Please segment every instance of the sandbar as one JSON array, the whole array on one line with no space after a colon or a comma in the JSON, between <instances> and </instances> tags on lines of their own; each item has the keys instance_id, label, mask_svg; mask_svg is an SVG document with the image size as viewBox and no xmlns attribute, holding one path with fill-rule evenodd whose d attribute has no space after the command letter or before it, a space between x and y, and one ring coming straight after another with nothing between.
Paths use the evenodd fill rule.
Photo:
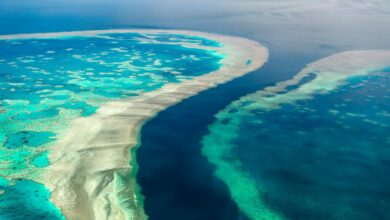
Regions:
<instances>
[{"instance_id":1,"label":"sandbar","mask_svg":"<svg viewBox=\"0 0 390 220\"><path fill-rule=\"evenodd\" d=\"M167 84L163 88L146 93L139 96L118 101L110 101L99 108L96 114L89 117L76 119L54 146L50 148L49 155L50 164L46 169L43 175L34 180L47 186L51 192L51 199L56 206L60 208L65 218L74 220L105 219L143 219L147 218L142 206L142 199L137 192L137 187L133 173L134 165L131 150L137 146L141 126L159 112L183 100L200 92L244 75L261 67L268 59L268 50L257 42L244 38L192 31L178 30L123 29L101 30L66 32L7 35L0 36L0 39L17 39L48 38L70 36L91 36L107 33L137 33L152 34L156 33L179 34L202 37L222 43L222 47L215 48L216 51L226 55L222 62L222 67L216 71L176 84Z\"/></svg>"}]
</instances>

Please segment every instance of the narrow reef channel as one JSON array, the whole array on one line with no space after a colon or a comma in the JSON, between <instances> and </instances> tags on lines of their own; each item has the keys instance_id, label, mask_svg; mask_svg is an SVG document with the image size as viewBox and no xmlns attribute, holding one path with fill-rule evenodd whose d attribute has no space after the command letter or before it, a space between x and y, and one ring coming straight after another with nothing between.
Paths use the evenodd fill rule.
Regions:
<instances>
[{"instance_id":1,"label":"narrow reef channel","mask_svg":"<svg viewBox=\"0 0 390 220\"><path fill-rule=\"evenodd\" d=\"M141 192L145 198L144 207L146 213L151 220L156 219L162 220L169 219L201 219L205 220L210 219L247 219L240 213L238 208L232 200L226 185L214 176L215 167L209 163L201 153L201 138L208 132L207 125L214 121L213 115L231 102L246 94L250 93L290 77L314 57L298 56L289 60L281 54L274 52L269 61L264 67L245 76L201 93L165 110L144 125L141 132L140 145L136 152L138 166L137 181L141 188ZM278 65L282 61L287 64L283 66Z\"/></svg>"}]
</instances>

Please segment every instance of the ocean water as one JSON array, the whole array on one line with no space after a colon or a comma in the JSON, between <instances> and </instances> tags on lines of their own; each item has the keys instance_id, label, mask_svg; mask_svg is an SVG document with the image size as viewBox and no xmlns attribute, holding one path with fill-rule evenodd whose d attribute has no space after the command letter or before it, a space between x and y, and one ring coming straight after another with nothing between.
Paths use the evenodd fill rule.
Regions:
<instances>
[{"instance_id":1,"label":"ocean water","mask_svg":"<svg viewBox=\"0 0 390 220\"><path fill-rule=\"evenodd\" d=\"M198 219L199 215L203 219L245 219L247 216L241 214L228 189L227 185L214 175L216 167L203 156L201 141L208 132L207 126L215 121L214 114L223 109L233 101L270 85L290 78L308 63L331 54L348 50L373 49L390 49L388 37L390 33L390 8L387 0L333 0L329 1L309 0L281 0L243 1L221 0L217 1L203 0L173 0L163 1L151 0L139 1L117 0L100 0L92 2L88 0L60 0L56 1L38 0L33 1L17 0L0 0L0 33L4 34L121 28L142 27L183 29L207 31L246 37L260 42L270 49L270 61L261 69L241 78L202 93L168 109L146 124L142 131L142 141L137 157L140 167L138 179L146 197L145 207L150 219ZM30 148L27 152L19 151L14 153L13 161L31 154ZM267 205L272 211L279 205ZM8 156L0 155L3 160L10 160ZM254 170L254 166L246 171Z\"/></svg>"},{"instance_id":2,"label":"ocean water","mask_svg":"<svg viewBox=\"0 0 390 220\"><path fill-rule=\"evenodd\" d=\"M390 207L389 187L390 181L389 174L390 142L389 136L390 128L390 87L390 73L388 69L374 71L367 75L351 77L331 91L313 93L310 98L305 97L292 103L288 101L279 103L277 107L265 104L267 97L255 94L246 96L234 102L216 115L217 120L210 126L210 133L203 138L203 153L209 161L217 166L215 175L226 183L233 199L245 215L251 219L390 219L387 211ZM297 90L302 86L314 79L310 74L296 85L276 94L270 95L269 99Z\"/></svg>"},{"instance_id":3,"label":"ocean water","mask_svg":"<svg viewBox=\"0 0 390 220\"><path fill-rule=\"evenodd\" d=\"M219 69L224 55L212 50L223 45L208 39L193 36L170 34L107 33L91 36L71 36L0 40L0 176L5 182L0 187L0 219L59 219L60 213L48 200L49 194L45 187L35 182L49 164L48 155L50 148L66 130L74 119L93 115L99 107L108 101L134 97L160 88L169 83L178 83Z\"/></svg>"}]
</instances>

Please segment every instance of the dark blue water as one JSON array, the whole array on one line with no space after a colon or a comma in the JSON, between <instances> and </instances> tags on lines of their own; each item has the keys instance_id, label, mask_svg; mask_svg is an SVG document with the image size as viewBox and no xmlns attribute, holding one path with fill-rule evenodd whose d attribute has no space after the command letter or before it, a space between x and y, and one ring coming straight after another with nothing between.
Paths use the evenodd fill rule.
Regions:
<instances>
[{"instance_id":1,"label":"dark blue water","mask_svg":"<svg viewBox=\"0 0 390 220\"><path fill-rule=\"evenodd\" d=\"M254 92L259 88L268 86L275 81L286 79L297 72L307 62L311 62L305 58L289 60L282 56L275 54L262 70L254 72L244 77L210 90L203 92L196 96L182 102L162 112L158 116L147 123L142 130L141 145L137 151L137 160L139 167L137 179L142 188L142 193L145 197L145 210L151 219L247 219L238 210L237 206L231 200L226 185L221 181L212 175L216 168L208 163L206 158L201 155L201 137L208 132L207 125L214 121L213 115L230 103L232 99L236 99L248 93ZM281 68L276 61L284 58L287 64Z\"/></svg>"},{"instance_id":2,"label":"dark blue water","mask_svg":"<svg viewBox=\"0 0 390 220\"><path fill-rule=\"evenodd\" d=\"M148 27L177 28L215 32L243 36L262 42L270 49L270 62L261 70L227 84L205 92L168 109L145 125L142 131L142 144L139 149L137 157L140 167L138 178L146 198L145 203L146 212L153 219L238 219L242 217L230 198L226 188L212 173L214 168L201 155L200 139L207 131L207 125L214 121L213 115L237 98L260 89L275 82L289 78L307 63L336 52L355 49L390 48L388 41L390 23L388 1L334 1L327 3L317 1L283 0L277 2L269 0L261 1L236 1L224 0L218 1L202 0L198 1L180 0L159 1L155 0L135 1L116 0L112 1L102 0L93 2L85 0L75 1L56 1L38 0L34 1L14 0L5 0L0 2L0 33L4 34L128 27Z\"/></svg>"}]
</instances>

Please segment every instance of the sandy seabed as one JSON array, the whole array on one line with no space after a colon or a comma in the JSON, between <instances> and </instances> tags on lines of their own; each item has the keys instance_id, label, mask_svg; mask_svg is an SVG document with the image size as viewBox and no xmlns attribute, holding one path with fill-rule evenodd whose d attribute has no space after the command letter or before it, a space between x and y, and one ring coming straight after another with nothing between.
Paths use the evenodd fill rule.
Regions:
<instances>
[{"instance_id":1,"label":"sandy seabed","mask_svg":"<svg viewBox=\"0 0 390 220\"><path fill-rule=\"evenodd\" d=\"M91 36L107 33L131 33L152 34L156 33L179 34L202 37L219 42L224 45L214 49L219 53L226 55L222 62L222 67L218 70L178 84L167 84L163 88L143 94L137 97L118 101L112 101L101 106L96 114L92 116L75 120L65 134L59 138L57 144L50 148L49 156L50 164L45 171L43 176L34 181L42 183L48 187L51 192L51 199L61 210L66 219L88 220L93 219L143 219L147 218L142 206L142 197L137 192L131 150L137 146L139 131L144 122L153 117L160 111L187 98L207 89L244 75L261 67L268 60L268 50L257 42L243 38L191 31L175 30L124 29L102 30L67 32L29 34L7 35L0 36L0 39L17 39L48 38L70 36Z\"/></svg>"}]
</instances>

